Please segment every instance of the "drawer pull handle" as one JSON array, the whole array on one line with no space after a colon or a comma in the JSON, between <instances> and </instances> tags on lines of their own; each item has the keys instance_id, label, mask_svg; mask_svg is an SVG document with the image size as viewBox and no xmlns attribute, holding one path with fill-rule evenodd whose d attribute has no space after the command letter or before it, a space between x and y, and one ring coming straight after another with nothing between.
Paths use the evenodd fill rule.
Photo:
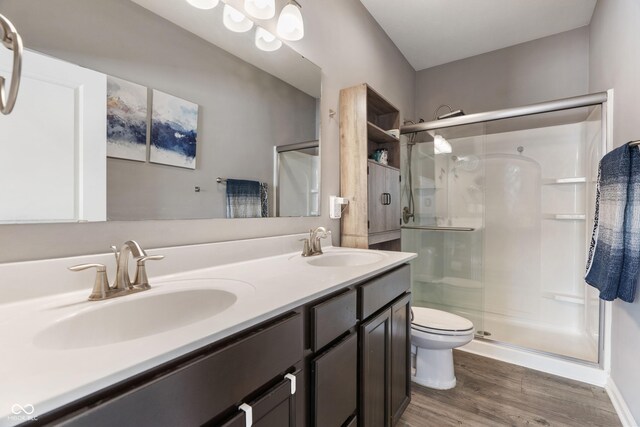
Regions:
<instances>
[{"instance_id":1,"label":"drawer pull handle","mask_svg":"<svg viewBox=\"0 0 640 427\"><path fill-rule=\"evenodd\" d=\"M292 374L286 374L284 377L290 381L291 389L291 395L294 395L296 392L296 377Z\"/></svg>"},{"instance_id":2,"label":"drawer pull handle","mask_svg":"<svg viewBox=\"0 0 640 427\"><path fill-rule=\"evenodd\" d=\"M252 407L249 405L245 403L243 403L243 404L239 406L239 410L241 410L245 412L245 426L247 427L251 427L253 423Z\"/></svg>"}]
</instances>

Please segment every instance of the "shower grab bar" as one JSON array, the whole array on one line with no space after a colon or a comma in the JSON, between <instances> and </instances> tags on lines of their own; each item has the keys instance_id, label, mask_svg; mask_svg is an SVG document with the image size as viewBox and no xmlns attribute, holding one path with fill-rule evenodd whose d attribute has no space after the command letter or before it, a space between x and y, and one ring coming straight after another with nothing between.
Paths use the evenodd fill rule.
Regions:
<instances>
[{"instance_id":1,"label":"shower grab bar","mask_svg":"<svg viewBox=\"0 0 640 427\"><path fill-rule=\"evenodd\" d=\"M5 88L5 78L0 75L0 113L7 115L11 113L16 102L19 89L22 65L23 44L20 36L11 22L4 16L0 14L0 26L1 34L0 43L13 52L13 68L11 82L7 92Z\"/></svg>"},{"instance_id":2,"label":"shower grab bar","mask_svg":"<svg viewBox=\"0 0 640 427\"><path fill-rule=\"evenodd\" d=\"M427 226L403 226L400 228L405 229L423 230L432 231L449 231L464 232L475 231L475 228L467 227L449 227Z\"/></svg>"}]
</instances>

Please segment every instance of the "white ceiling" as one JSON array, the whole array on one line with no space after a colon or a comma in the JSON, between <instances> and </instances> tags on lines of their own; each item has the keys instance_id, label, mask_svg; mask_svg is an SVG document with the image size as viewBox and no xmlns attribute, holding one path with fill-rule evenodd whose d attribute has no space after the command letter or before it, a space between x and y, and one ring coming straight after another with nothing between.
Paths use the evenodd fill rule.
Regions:
<instances>
[{"instance_id":1,"label":"white ceiling","mask_svg":"<svg viewBox=\"0 0 640 427\"><path fill-rule=\"evenodd\" d=\"M590 21L597 0L394 0L360 0L385 31L415 69L419 70L488 52L588 25Z\"/></svg>"}]
</instances>

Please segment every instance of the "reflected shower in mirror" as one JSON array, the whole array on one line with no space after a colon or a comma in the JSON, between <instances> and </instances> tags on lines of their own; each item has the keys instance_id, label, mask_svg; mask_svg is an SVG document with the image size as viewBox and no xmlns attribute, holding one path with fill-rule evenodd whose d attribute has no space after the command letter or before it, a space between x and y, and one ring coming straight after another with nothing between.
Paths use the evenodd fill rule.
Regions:
<instances>
[{"instance_id":1,"label":"reflected shower in mirror","mask_svg":"<svg viewBox=\"0 0 640 427\"><path fill-rule=\"evenodd\" d=\"M316 140L316 154L319 146L320 69L284 44L278 51L263 52L255 48L253 32L232 33L223 26L222 7L206 10L195 9L187 1L143 0L112 0L104 2L79 0L0 0L0 10L20 29L26 48L21 92L13 114L0 120L0 131L3 154L0 158L0 179L14 184L0 189L0 223L69 222L119 220L226 218L229 206L226 186L216 182L217 177L253 181L266 190L264 216L318 215L319 191L319 157L299 154L311 158L306 172L289 157L281 163L293 168L283 191L279 191L280 179L274 160L274 148ZM0 74L9 74L10 58L5 51L0 52ZM306 192L304 207L288 201L293 193L297 202L303 188Z\"/></svg>"},{"instance_id":2,"label":"reflected shower in mirror","mask_svg":"<svg viewBox=\"0 0 640 427\"><path fill-rule=\"evenodd\" d=\"M277 212L278 216L314 216L319 215L319 177L320 173L319 162L319 141L314 141L276 147L276 154Z\"/></svg>"}]
</instances>

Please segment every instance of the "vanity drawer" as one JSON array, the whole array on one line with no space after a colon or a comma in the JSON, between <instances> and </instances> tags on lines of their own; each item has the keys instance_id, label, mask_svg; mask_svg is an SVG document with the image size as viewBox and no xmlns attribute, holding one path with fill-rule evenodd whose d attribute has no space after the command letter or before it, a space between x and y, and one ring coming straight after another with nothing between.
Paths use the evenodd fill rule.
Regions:
<instances>
[{"instance_id":1,"label":"vanity drawer","mask_svg":"<svg viewBox=\"0 0 640 427\"><path fill-rule=\"evenodd\" d=\"M357 320L357 294L355 290L351 290L312 307L310 311L312 326L311 346L313 351L316 352L346 332L356 324Z\"/></svg>"},{"instance_id":2,"label":"vanity drawer","mask_svg":"<svg viewBox=\"0 0 640 427\"><path fill-rule=\"evenodd\" d=\"M107 400L102 400L95 406L85 409L62 422L57 420L56 425L127 426L154 425L201 425L233 407L247 396L284 373L303 358L303 315L295 314L256 330L245 337L225 347L188 362L150 381Z\"/></svg>"},{"instance_id":3,"label":"vanity drawer","mask_svg":"<svg viewBox=\"0 0 640 427\"><path fill-rule=\"evenodd\" d=\"M370 281L358 288L359 296L359 308L358 312L360 320L364 320L376 312L384 307L396 298L409 290L411 285L410 266L406 265L399 268Z\"/></svg>"}]
</instances>

